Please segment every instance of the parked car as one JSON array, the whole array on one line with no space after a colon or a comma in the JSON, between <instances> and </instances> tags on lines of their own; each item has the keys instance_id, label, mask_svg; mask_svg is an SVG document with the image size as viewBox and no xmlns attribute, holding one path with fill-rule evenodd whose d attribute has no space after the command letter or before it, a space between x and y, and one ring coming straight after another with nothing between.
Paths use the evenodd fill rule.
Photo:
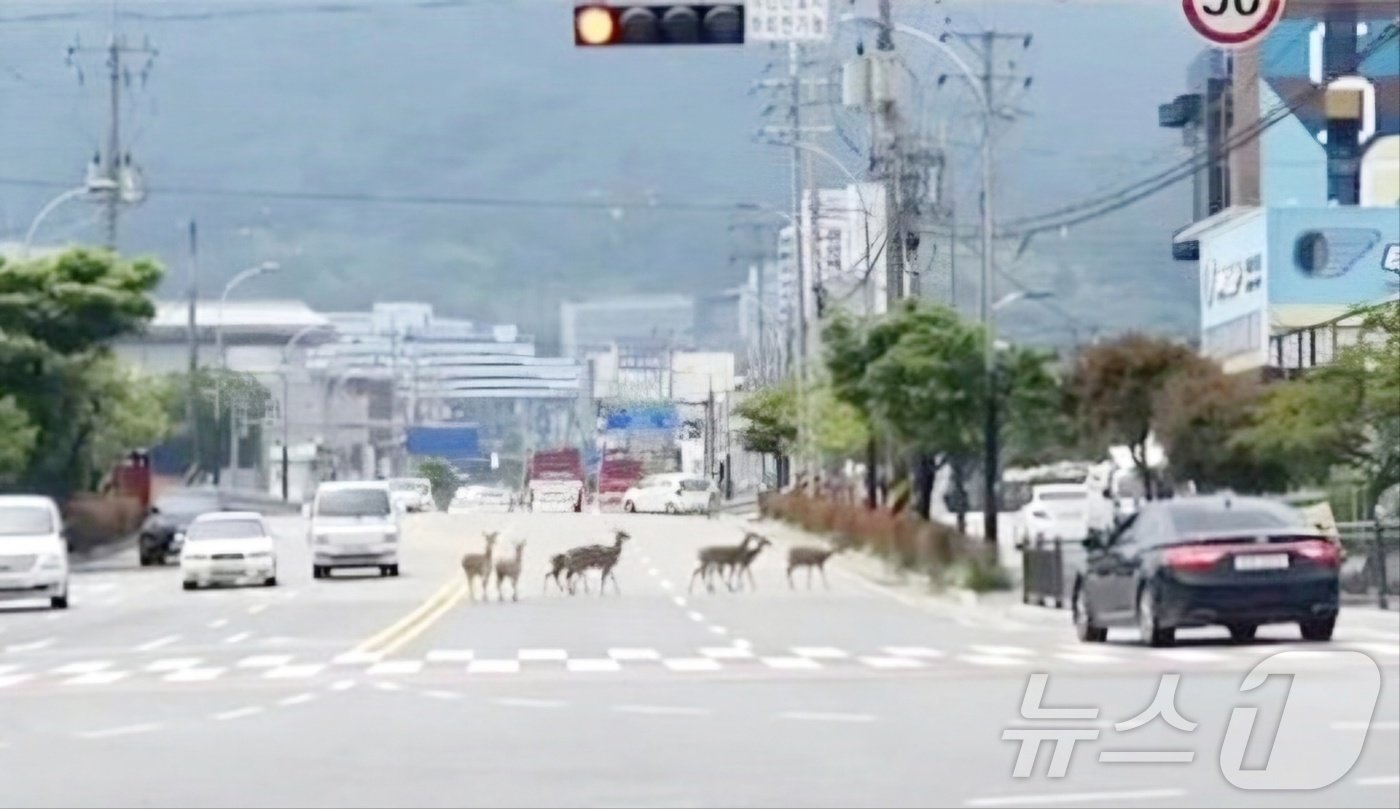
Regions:
<instances>
[{"instance_id":1,"label":"parked car","mask_svg":"<svg viewBox=\"0 0 1400 809\"><path fill-rule=\"evenodd\" d=\"M1093 501L1103 499L1096 493L1092 493L1086 484L1039 484L1031 486L1031 499L1019 510L1021 540L1082 540L1087 536L1091 523L1091 509L1095 507Z\"/></svg>"},{"instance_id":2,"label":"parked car","mask_svg":"<svg viewBox=\"0 0 1400 809\"><path fill-rule=\"evenodd\" d=\"M180 555L180 563L184 590L215 584L254 583L269 586L277 585L277 562L274 538L262 517L256 512L230 512L207 513L196 518L188 526Z\"/></svg>"},{"instance_id":3,"label":"parked car","mask_svg":"<svg viewBox=\"0 0 1400 809\"><path fill-rule=\"evenodd\" d=\"M645 477L628 489L623 496L623 509L629 512L662 512L674 514L704 512L711 508L718 500L718 489L712 481L699 476L682 473L668 473Z\"/></svg>"},{"instance_id":4,"label":"parked car","mask_svg":"<svg viewBox=\"0 0 1400 809\"><path fill-rule=\"evenodd\" d=\"M1216 495L1147 502L1104 540L1094 536L1085 541L1088 558L1072 589L1072 613L1080 640L1102 643L1110 628L1137 626L1144 643L1156 646L1171 645L1179 628L1223 624L1237 643L1252 639L1260 624L1297 623L1305 640L1322 641L1331 639L1339 606L1340 545L1316 529L1296 508L1262 498Z\"/></svg>"},{"instance_id":5,"label":"parked car","mask_svg":"<svg viewBox=\"0 0 1400 809\"><path fill-rule=\"evenodd\" d=\"M400 504L404 511L411 513L431 512L436 510L436 505L433 498L431 482L425 478L394 478L389 481L391 496Z\"/></svg>"},{"instance_id":6,"label":"parked car","mask_svg":"<svg viewBox=\"0 0 1400 809\"><path fill-rule=\"evenodd\" d=\"M223 506L219 493L214 489L182 488L167 490L156 498L140 531L138 541L139 560L142 566L161 565L180 552L185 532L194 519L203 514L219 511Z\"/></svg>"},{"instance_id":7,"label":"parked car","mask_svg":"<svg viewBox=\"0 0 1400 809\"><path fill-rule=\"evenodd\" d=\"M323 482L318 488L310 508L310 541L313 558L313 578L325 578L336 568L377 568L382 576L397 576L399 572L399 529L398 514L392 503L389 485L382 481L360 481L356 482Z\"/></svg>"},{"instance_id":8,"label":"parked car","mask_svg":"<svg viewBox=\"0 0 1400 809\"><path fill-rule=\"evenodd\" d=\"M69 572L67 546L61 514L55 502L48 497L24 495L0 495L0 600L47 599L53 609L66 609L69 603Z\"/></svg>"}]
</instances>

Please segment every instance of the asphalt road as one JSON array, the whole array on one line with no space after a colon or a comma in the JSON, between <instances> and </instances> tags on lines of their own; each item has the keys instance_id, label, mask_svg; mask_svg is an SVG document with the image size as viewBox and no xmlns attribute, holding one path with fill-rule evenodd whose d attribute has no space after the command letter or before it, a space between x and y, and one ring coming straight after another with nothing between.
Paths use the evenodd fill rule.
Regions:
<instances>
[{"instance_id":1,"label":"asphalt road","mask_svg":"<svg viewBox=\"0 0 1400 809\"><path fill-rule=\"evenodd\" d=\"M140 570L132 553L111 557L75 575L71 611L0 607L0 806L1043 806L1400 806L1400 627L1394 614L1348 610L1331 645L1301 644L1292 628L1264 629L1257 643L1233 646L1218 632L1187 633L1178 649L1146 650L1127 636L1090 649L1075 642L1064 612L928 605L837 567L829 586L790 590L780 568L788 529L767 528L781 543L756 563L757 592L686 592L697 546L738 540L743 520L652 516L483 514L418 516L406 528L403 575L395 580L347 574L312 582L301 520L278 517L280 587L183 592L175 569ZM1250 791L1231 785L1221 773L1222 741L1234 707L1260 705L1257 737L1245 754L1245 769L1265 766L1268 739L1298 718L1318 752L1365 742L1358 761L1332 785L1312 791ZM632 532L617 574L622 594L567 596L542 588L548 555L580 543L607 543L614 525ZM470 599L456 560L489 530L503 531L499 554L526 538L520 602ZM1044 727L1080 730L1063 778L1048 777L1048 743L1028 778L1014 777L1019 744L1002 733ZM1311 657L1300 663L1285 721L1279 718L1289 682L1278 677L1245 694L1240 683L1256 662L1282 651L1340 651L1362 651L1370 661ZM1165 673L1180 674L1174 705L1195 730L1173 730L1162 718L1130 731L1113 727L1147 708ZM1023 695L1036 672L1047 674L1042 706L1098 708L1089 719L1039 720L1022 714ZM1371 690L1370 660L1381 672L1375 716L1348 715L1343 696ZM1167 764L1099 759L1103 752L1159 750L1192 758Z\"/></svg>"}]
</instances>

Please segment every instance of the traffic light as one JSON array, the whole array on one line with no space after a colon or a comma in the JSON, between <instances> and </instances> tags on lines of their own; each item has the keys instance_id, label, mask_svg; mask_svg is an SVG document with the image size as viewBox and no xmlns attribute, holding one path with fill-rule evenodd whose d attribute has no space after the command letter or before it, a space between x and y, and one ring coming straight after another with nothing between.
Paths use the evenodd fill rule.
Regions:
<instances>
[{"instance_id":1,"label":"traffic light","mask_svg":"<svg viewBox=\"0 0 1400 809\"><path fill-rule=\"evenodd\" d=\"M612 5L592 3L577 5L574 10L574 30L576 47L600 47L630 45L687 45L740 44L744 42L744 8L742 3L660 3L625 5Z\"/></svg>"}]
</instances>

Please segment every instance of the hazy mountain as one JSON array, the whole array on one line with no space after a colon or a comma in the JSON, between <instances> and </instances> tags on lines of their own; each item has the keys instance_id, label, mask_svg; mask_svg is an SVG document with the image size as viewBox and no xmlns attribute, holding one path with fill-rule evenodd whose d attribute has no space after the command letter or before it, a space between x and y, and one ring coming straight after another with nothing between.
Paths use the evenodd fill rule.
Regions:
<instances>
[{"instance_id":1,"label":"hazy mountain","mask_svg":"<svg viewBox=\"0 0 1400 809\"><path fill-rule=\"evenodd\" d=\"M556 332L558 300L616 290L699 291L739 280L732 214L662 209L599 210L507 204L512 200L608 200L788 204L785 152L753 141L766 100L749 88L782 53L766 47L577 50L571 45L569 3L562 0L359 1L335 4L284 0L146 2L124 1L120 26L133 44L148 36L159 52L144 88L134 77L125 119L131 151L158 191L125 218L124 248L159 254L172 265L171 293L184 284L183 222L194 216L201 223L205 294L216 294L224 278L257 259L278 258L287 272L243 289L243 296L302 294L322 308L358 308L374 300L428 299L450 314L516 322L549 338ZM1175 133L1156 128L1156 105L1178 93L1196 42L1171 3L953 3L895 0L903 19L937 32L946 13L960 29L987 24L1035 34L1028 52L1007 44L1006 56L1036 80L1019 102L1026 112L1003 136L998 188L1007 216L1051 209L1164 166L1181 156ZM76 184L103 135L106 97L100 53L78 54L85 82L64 61L65 48L77 37L88 47L105 43L109 4L6 1L0 4L0 239L21 236L34 212L59 190L7 183L18 178ZM1193 268L1169 260L1169 235L1190 216L1180 188L1062 238L1044 237L1011 271L1058 292L1060 304L1090 325L1190 331L1196 321ZM936 90L933 79L950 68L917 42L899 42L912 70L927 77L922 104L927 117L968 107L955 82ZM951 115L948 128L966 223L975 220L975 129L967 116ZM41 238L97 238L92 211L75 202L47 221ZM1063 339L1057 317L1027 303L1014 319L1016 336ZM959 256L959 299L972 301L975 258ZM338 200L293 201L243 191L317 192L345 196ZM833 138L830 146L858 172L866 161ZM374 196L417 197L433 204L385 203ZM857 38L848 32L835 48L849 53ZM435 198L476 198L480 205L450 204ZM842 114L844 128L860 128L861 118Z\"/></svg>"}]
</instances>

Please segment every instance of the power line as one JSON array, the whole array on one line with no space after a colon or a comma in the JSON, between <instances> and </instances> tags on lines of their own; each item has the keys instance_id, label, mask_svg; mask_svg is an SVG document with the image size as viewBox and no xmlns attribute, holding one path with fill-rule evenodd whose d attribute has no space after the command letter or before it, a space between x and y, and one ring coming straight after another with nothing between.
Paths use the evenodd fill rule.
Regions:
<instances>
[{"instance_id":1,"label":"power line","mask_svg":"<svg viewBox=\"0 0 1400 809\"><path fill-rule=\"evenodd\" d=\"M188 197L235 198L376 205L408 205L454 207L484 207L508 209L560 209L610 211L657 211L703 213L763 213L771 210L770 206L755 202L697 202L654 199L642 201L631 201L422 194L379 194L363 192L341 192L295 191L283 189L222 187L191 184L149 185L149 193ZM72 183L17 177L0 177L0 186L62 189L70 187Z\"/></svg>"}]
</instances>

